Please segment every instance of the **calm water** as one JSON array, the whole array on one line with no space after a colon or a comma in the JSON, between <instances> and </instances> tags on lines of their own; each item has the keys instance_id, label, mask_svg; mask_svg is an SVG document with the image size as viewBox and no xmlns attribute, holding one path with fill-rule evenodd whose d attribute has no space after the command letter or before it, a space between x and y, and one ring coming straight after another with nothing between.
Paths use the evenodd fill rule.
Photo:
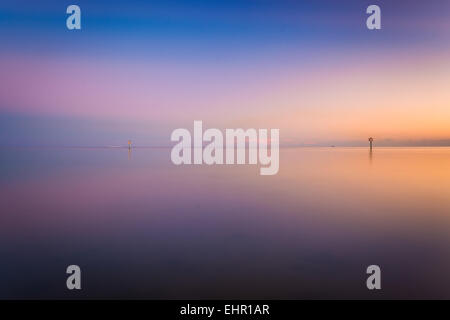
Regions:
<instances>
[{"instance_id":1,"label":"calm water","mask_svg":"<svg viewBox=\"0 0 450 320\"><path fill-rule=\"evenodd\" d=\"M15 149L1 150L0 174L0 298L285 298L450 298L450 154L450 148L376 148L371 156L366 148L296 148L280 150L280 172L274 176L260 176L258 166L174 166L170 161L170 149L135 149L129 154L127 149ZM382 269L382 291L370 293L365 287L366 266L377 263ZM82 291L67 291L65 268L75 263L82 268Z\"/></svg>"}]
</instances>

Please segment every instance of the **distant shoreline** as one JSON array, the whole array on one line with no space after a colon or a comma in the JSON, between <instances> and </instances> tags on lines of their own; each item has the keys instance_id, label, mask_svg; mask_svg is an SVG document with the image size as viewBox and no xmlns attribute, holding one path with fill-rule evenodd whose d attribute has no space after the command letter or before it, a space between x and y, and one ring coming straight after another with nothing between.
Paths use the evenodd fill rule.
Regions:
<instances>
[{"instance_id":1,"label":"distant shoreline","mask_svg":"<svg viewBox=\"0 0 450 320\"><path fill-rule=\"evenodd\" d=\"M127 149L128 151L129 147L127 146L41 146L35 145L37 146L0 146L1 149L9 148L12 149ZM348 148L369 149L369 146L340 146L336 145L332 146L313 146L315 145L297 146L281 145L280 148L286 149L293 148L314 148L331 149L340 148L338 149ZM391 148L446 148L450 147L450 145L416 145L412 146L404 145L400 145L398 146L374 146L374 150L378 149ZM134 146L130 149L170 149L174 146ZM189 147L192 149L195 147ZM248 147L245 148L248 149Z\"/></svg>"}]
</instances>

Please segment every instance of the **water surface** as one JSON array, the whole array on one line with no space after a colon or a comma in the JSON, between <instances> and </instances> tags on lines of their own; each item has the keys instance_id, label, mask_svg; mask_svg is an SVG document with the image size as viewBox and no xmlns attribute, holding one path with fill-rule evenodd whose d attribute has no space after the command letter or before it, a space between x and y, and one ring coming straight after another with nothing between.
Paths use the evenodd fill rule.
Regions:
<instances>
[{"instance_id":1,"label":"water surface","mask_svg":"<svg viewBox=\"0 0 450 320\"><path fill-rule=\"evenodd\" d=\"M285 148L280 150L280 170L276 176L261 176L256 165L176 166L170 162L170 148L137 148L130 151L120 148L10 148L1 150L0 177L0 298L228 298L262 298L285 299L316 298L450 298L450 148L376 148L372 154L365 148ZM372 264L380 265L382 272L382 291L375 292L366 290L366 267ZM82 268L82 291L67 291L65 268L75 263Z\"/></svg>"}]
</instances>

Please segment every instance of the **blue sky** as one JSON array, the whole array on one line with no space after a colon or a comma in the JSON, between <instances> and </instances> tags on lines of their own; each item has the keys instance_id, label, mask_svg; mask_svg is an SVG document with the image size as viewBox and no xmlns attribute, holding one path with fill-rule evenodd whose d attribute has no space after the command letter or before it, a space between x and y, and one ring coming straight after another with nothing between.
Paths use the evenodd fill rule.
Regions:
<instances>
[{"instance_id":1,"label":"blue sky","mask_svg":"<svg viewBox=\"0 0 450 320\"><path fill-rule=\"evenodd\" d=\"M0 8L1 67L5 70L0 78L3 88L0 92L0 125L8 130L0 140L1 144L115 144L131 136L141 145L162 145L172 129L181 126L189 127L194 119L204 119L217 126L254 126L279 127L284 137L293 143L330 143L324 136L337 136L337 143L350 143L367 132L358 124L374 107L360 105L360 109L347 110L347 105L371 98L373 87L388 92L385 82L396 81L395 90L378 102L383 107L392 103L399 108L397 113L380 113L377 117L399 117L392 125L397 131L386 127L376 133L386 139L445 139L450 137L450 131L428 132L412 135L411 121L424 118L428 126L446 126L435 119L445 117L446 95L442 86L447 77L442 74L430 83L424 75L447 69L450 43L450 2L443 0L421 1L330 1L124 1L1 1ZM422 110L407 122L403 114L414 101L407 99L407 92L421 87L431 92L428 100L438 100L435 106L423 105ZM365 9L370 4L378 4L382 10L382 29L375 32L367 31ZM71 4L80 5L82 13L82 30L70 31L65 27L66 7ZM354 101L342 100L338 91L360 91ZM321 78L325 81L315 83L310 79ZM291 117L298 117L298 123L291 123ZM335 122L341 127L329 131ZM406 92L401 98L394 92ZM426 112L435 107L433 116ZM427 101L427 96L422 95L419 100ZM46 128L38 132L32 128ZM329 120L321 114L330 114ZM376 74L372 83L371 72Z\"/></svg>"}]
</instances>

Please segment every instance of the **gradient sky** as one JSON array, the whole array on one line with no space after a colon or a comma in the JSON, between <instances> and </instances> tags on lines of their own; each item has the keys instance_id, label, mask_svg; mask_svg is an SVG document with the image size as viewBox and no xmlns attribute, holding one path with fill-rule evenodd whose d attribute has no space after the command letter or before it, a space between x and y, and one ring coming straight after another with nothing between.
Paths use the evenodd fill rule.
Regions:
<instances>
[{"instance_id":1,"label":"gradient sky","mask_svg":"<svg viewBox=\"0 0 450 320\"><path fill-rule=\"evenodd\" d=\"M205 127L230 128L279 128L281 143L293 145L359 145L372 136L386 144L450 144L450 4L449 0L405 1L320 0L316 1L103 1L0 1L0 145L124 145L129 138L137 145L170 145L170 132L179 127L192 128L194 120L203 120ZM371 31L366 28L366 7L377 3L382 9L382 30ZM82 30L70 31L66 28L66 7L78 3L82 12Z\"/></svg>"}]
</instances>

